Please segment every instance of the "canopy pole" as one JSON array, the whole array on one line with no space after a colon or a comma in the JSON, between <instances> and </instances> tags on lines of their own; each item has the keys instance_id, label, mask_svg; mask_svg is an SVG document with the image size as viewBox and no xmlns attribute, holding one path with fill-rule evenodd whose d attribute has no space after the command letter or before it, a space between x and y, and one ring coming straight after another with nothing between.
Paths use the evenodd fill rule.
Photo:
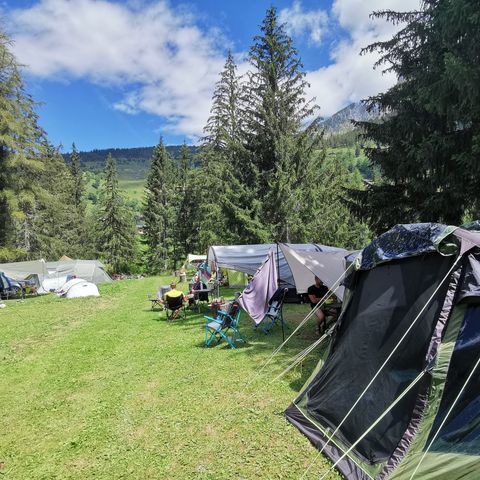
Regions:
<instances>
[{"instance_id":1,"label":"canopy pole","mask_svg":"<svg viewBox=\"0 0 480 480\"><path fill-rule=\"evenodd\" d=\"M277 273L277 291L280 287L280 279L279 258L279 244L277 240L276 245L276 253ZM283 314L282 313L281 318L282 338L282 343L286 342L285 341L285 334L284 327ZM283 305L282 308L283 310Z\"/></svg>"}]
</instances>

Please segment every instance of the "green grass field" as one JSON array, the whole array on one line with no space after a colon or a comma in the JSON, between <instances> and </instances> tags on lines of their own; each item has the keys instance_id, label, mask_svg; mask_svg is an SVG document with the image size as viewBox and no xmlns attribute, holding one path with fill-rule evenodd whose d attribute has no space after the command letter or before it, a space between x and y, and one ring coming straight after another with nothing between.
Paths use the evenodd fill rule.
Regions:
<instances>
[{"instance_id":1,"label":"green grass field","mask_svg":"<svg viewBox=\"0 0 480 480\"><path fill-rule=\"evenodd\" d=\"M102 297L70 300L47 296L7 302L7 308L0 310L1 337L0 342L0 410L2 421L0 433L0 478L11 479L258 479L299 478L315 458L316 464L307 478L315 478L327 469L327 463L298 431L286 422L282 413L298 392L316 363L314 353L305 365L280 381L259 390L277 373L290 356L315 340L313 324L307 325L279 355L258 382L247 387L247 382L281 340L280 328L268 336L252 328L252 321L242 314L241 326L248 343L234 351L221 344L209 349L203 347L203 315L189 312L186 321L166 322L164 313L151 311L146 295L170 279L147 278L114 282L101 288ZM304 304L286 307L286 319L294 326L309 309Z\"/></svg>"},{"instance_id":2,"label":"green grass field","mask_svg":"<svg viewBox=\"0 0 480 480\"><path fill-rule=\"evenodd\" d=\"M144 188L145 180L131 179L120 179L119 184L120 189L121 189L129 200L135 200L141 202L144 197Z\"/></svg>"}]
</instances>

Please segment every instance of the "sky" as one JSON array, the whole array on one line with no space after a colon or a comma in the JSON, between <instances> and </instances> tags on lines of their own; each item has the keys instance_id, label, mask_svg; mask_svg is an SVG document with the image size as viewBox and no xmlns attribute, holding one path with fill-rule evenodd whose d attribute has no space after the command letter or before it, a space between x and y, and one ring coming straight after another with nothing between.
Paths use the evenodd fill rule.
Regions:
<instances>
[{"instance_id":1,"label":"sky","mask_svg":"<svg viewBox=\"0 0 480 480\"><path fill-rule=\"evenodd\" d=\"M72 142L81 150L152 146L163 136L166 144L195 143L201 135L210 111L212 93L229 49L235 57L240 74L248 71L248 52L268 7L275 6L302 59L310 86L307 95L316 99L321 115L327 117L351 103L385 90L395 83L395 77L373 68L379 54L360 55L360 50L375 41L389 39L399 27L368 17L372 11L387 9L408 10L418 7L418 0L194 0L187 1L141 0L0 0L1 27L13 39L12 48L22 66L26 89L38 104L40 123L54 145L63 145L63 151L70 151Z\"/></svg>"}]
</instances>

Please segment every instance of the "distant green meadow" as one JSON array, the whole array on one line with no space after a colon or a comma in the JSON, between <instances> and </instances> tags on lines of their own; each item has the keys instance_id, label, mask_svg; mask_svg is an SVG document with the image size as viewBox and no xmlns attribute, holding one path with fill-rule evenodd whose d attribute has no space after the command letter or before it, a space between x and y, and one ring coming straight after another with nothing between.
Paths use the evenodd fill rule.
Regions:
<instances>
[{"instance_id":1,"label":"distant green meadow","mask_svg":"<svg viewBox=\"0 0 480 480\"><path fill-rule=\"evenodd\" d=\"M268 384L288 363L289 359L316 339L314 323L307 324L254 382L247 386L257 370L281 341L281 331L278 327L268 336L253 327L253 322L242 312L241 330L249 342L232 351L223 343L204 349L204 314L209 312L206 306L201 314L188 310L187 319L167 324L164 312L151 311L147 295L172 279L164 277L119 281L101 287L102 297L70 300L49 296L6 301L7 307L0 311L1 336L0 341L0 411L2 422L0 433L0 477L7 479L258 479L300 478L310 464L316 461L306 478L317 478L329 465L301 434L284 419L283 412L299 391L318 361L314 354L280 381ZM296 325L308 311L307 305L287 305L285 315L291 326ZM222 294L230 297L234 292L225 289ZM334 473L328 478L340 478Z\"/></svg>"}]
</instances>

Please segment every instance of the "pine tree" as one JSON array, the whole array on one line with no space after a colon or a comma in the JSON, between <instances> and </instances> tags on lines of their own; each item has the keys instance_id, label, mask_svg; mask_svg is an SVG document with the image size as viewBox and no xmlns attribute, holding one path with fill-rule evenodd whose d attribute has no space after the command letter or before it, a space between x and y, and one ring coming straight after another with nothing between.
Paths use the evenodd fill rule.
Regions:
<instances>
[{"instance_id":1,"label":"pine tree","mask_svg":"<svg viewBox=\"0 0 480 480\"><path fill-rule=\"evenodd\" d=\"M302 240L303 233L298 230L300 219L299 214L313 194L313 188L319 180L319 171L324 155L318 153L321 141L318 123L318 119L308 122L315 114L317 107L312 100L306 101L305 94L308 86L302 64L290 38L287 34L284 25L279 24L276 9L272 6L267 12L261 27L262 34L254 37L254 43L250 50L249 60L253 68L246 85L244 97L247 148L259 172L257 197L263 200L263 217L267 223L271 240L284 241Z\"/></svg>"},{"instance_id":2,"label":"pine tree","mask_svg":"<svg viewBox=\"0 0 480 480\"><path fill-rule=\"evenodd\" d=\"M70 172L72 179L72 203L79 216L83 218L85 211L85 182L83 177L83 173L81 169L80 162L80 158L76 148L75 143L72 143L72 152L70 158Z\"/></svg>"},{"instance_id":3,"label":"pine tree","mask_svg":"<svg viewBox=\"0 0 480 480\"><path fill-rule=\"evenodd\" d=\"M260 218L260 203L257 197L257 169L244 146L243 115L241 107L242 88L237 73L237 68L230 52L213 94L211 113L204 130L205 135L201 145L202 168L198 173L201 183L207 186L212 195L199 199L202 203L201 208L205 210L205 214L216 219L209 222L204 221L201 230L203 235L202 248L209 240L224 243L257 243L266 240L266 233ZM218 232L219 224L223 225L223 232Z\"/></svg>"},{"instance_id":4,"label":"pine tree","mask_svg":"<svg viewBox=\"0 0 480 480\"><path fill-rule=\"evenodd\" d=\"M44 167L42 159L42 143L45 137L44 133L38 125L32 98L25 93L23 83L15 58L10 50L8 38L0 31L0 256L7 259L29 256L31 248L30 242L32 219L35 209L36 200L44 193L38 182L38 178Z\"/></svg>"},{"instance_id":5,"label":"pine tree","mask_svg":"<svg viewBox=\"0 0 480 480\"><path fill-rule=\"evenodd\" d=\"M115 273L127 272L135 260L136 246L136 230L132 212L125 206L125 200L120 191L119 187L116 163L111 154L108 155L104 174L104 181L100 193L100 200L97 212L96 223L97 245L97 250Z\"/></svg>"},{"instance_id":6,"label":"pine tree","mask_svg":"<svg viewBox=\"0 0 480 480\"><path fill-rule=\"evenodd\" d=\"M154 149L149 173L146 181L143 211L145 223L145 237L147 248L147 267L150 272L158 274L167 270L170 265L169 255L173 252L174 242L174 232L176 217L174 201L174 167L161 137L159 144Z\"/></svg>"},{"instance_id":7,"label":"pine tree","mask_svg":"<svg viewBox=\"0 0 480 480\"><path fill-rule=\"evenodd\" d=\"M29 258L46 258L55 259L65 254L73 257L77 254L79 241L77 235L78 222L75 207L71 203L71 179L69 171L58 148L53 147L46 139L42 146L42 160L45 166L38 178L38 183L42 190L42 194L36 200L34 208L29 218L31 223L30 230L30 247Z\"/></svg>"},{"instance_id":8,"label":"pine tree","mask_svg":"<svg viewBox=\"0 0 480 480\"><path fill-rule=\"evenodd\" d=\"M367 52L379 52L382 56L379 64L398 75L399 82L386 92L369 98L367 104L370 110L377 109L383 116L383 122L362 122L366 138L373 141L374 146L365 150L374 167L379 169L383 181L372 184L365 192L352 192L353 202L352 209L361 216L369 218L374 229L379 232L389 229L393 224L420 221L438 221L451 224L459 224L466 212L480 214L480 198L478 194L480 171L478 156L480 149L480 67L478 46L480 42L480 3L474 0L426 0L419 11L399 13L389 11L376 13L375 16L393 22L407 24L388 41L375 43L366 48Z\"/></svg>"}]
</instances>

